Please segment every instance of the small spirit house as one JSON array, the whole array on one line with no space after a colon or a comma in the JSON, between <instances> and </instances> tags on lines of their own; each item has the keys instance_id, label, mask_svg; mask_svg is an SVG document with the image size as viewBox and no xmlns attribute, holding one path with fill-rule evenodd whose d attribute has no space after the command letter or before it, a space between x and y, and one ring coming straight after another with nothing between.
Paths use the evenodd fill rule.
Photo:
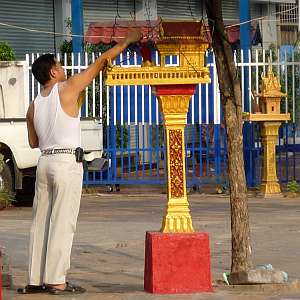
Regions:
<instances>
[{"instance_id":1,"label":"small spirit house","mask_svg":"<svg viewBox=\"0 0 300 300\"><path fill-rule=\"evenodd\" d=\"M260 99L260 109L262 113L271 114L280 114L280 106L281 98L287 96L286 94L281 92L281 86L278 79L274 74L272 71L272 68L270 64L268 72L266 77L262 75L262 78L261 93L258 95Z\"/></svg>"},{"instance_id":2,"label":"small spirit house","mask_svg":"<svg viewBox=\"0 0 300 300\"><path fill-rule=\"evenodd\" d=\"M257 95L259 97L260 113L247 113L245 116L245 120L254 122L255 121L262 122L261 133L264 152L262 184L260 189L264 197L267 198L281 195L281 189L278 181L276 169L276 145L278 141L278 131L282 122L290 120L290 113L280 113L280 102L282 97L286 97L286 94L281 92L281 86L278 79L272 71L271 65L269 65L267 76L262 76L261 93Z\"/></svg>"}]
</instances>

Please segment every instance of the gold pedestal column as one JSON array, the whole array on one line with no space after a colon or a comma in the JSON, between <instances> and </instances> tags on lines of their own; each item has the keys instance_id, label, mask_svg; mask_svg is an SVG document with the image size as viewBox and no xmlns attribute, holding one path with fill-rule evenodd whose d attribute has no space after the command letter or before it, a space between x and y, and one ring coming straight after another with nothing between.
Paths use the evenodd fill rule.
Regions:
<instances>
[{"instance_id":1,"label":"gold pedestal column","mask_svg":"<svg viewBox=\"0 0 300 300\"><path fill-rule=\"evenodd\" d=\"M264 148L264 158L263 175L261 187L261 192L264 197L269 197L281 195L281 189L278 180L276 170L276 144L278 137L278 130L281 125L281 122L263 122L262 131L262 140Z\"/></svg>"},{"instance_id":2,"label":"gold pedestal column","mask_svg":"<svg viewBox=\"0 0 300 300\"><path fill-rule=\"evenodd\" d=\"M158 96L160 107L164 117L164 121L167 147L167 164L168 186L168 199L166 215L164 216L162 224L161 232L170 233L179 233L194 232L192 224L192 219L190 213L186 189L185 147L184 130L191 95L164 95L162 96Z\"/></svg>"}]
</instances>

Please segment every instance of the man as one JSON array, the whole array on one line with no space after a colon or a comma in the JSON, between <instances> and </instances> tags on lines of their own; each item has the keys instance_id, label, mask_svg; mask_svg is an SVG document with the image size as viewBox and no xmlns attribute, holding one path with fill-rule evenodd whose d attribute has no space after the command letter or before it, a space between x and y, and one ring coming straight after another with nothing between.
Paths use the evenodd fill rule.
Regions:
<instances>
[{"instance_id":1,"label":"man","mask_svg":"<svg viewBox=\"0 0 300 300\"><path fill-rule=\"evenodd\" d=\"M66 273L70 266L70 256L80 203L83 171L82 164L82 150L80 146L80 124L78 99L81 92L86 88L105 66L107 59L112 60L131 44L138 41L141 37L141 33L133 28L125 39L103 54L84 71L66 80L63 68L53 55L49 54L42 55L32 64L32 72L37 81L43 86L42 91L30 105L27 114L28 139L31 148L40 148L42 154L37 165L35 195L33 207L33 220L30 232L29 263L28 284L17 291L23 294L45 292L52 294L66 294L83 293L85 289L71 284L66 281Z\"/></svg>"}]
</instances>

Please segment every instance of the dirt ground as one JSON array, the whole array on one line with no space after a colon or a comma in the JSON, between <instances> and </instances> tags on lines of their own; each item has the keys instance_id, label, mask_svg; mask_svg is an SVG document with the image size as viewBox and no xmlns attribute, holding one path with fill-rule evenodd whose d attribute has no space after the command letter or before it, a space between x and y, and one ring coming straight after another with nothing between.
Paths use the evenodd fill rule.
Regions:
<instances>
[{"instance_id":1,"label":"dirt ground","mask_svg":"<svg viewBox=\"0 0 300 300\"><path fill-rule=\"evenodd\" d=\"M230 270L231 257L229 197L224 195L204 194L195 193L189 196L194 227L198 231L205 231L209 233L210 241L212 270L214 285L214 293L208 294L178 295L154 295L143 292L144 248L145 231L159 231L165 209L166 195L159 190L145 190L141 191L132 189L123 189L118 193L102 193L86 194L82 196L81 208L73 247L69 280L77 283L87 288L87 293L77 296L29 295L16 295L15 288L26 284L26 275L29 227L31 222L31 207L15 207L0 212L0 245L5 247L10 260L10 267L13 278L14 288L10 290L4 289L4 299L36 300L57 299L128 299L132 300L165 299L212 299L249 299L254 300L266 299L283 300L300 299L300 290L280 287L252 288L247 287L237 288L216 285L217 281L222 279L222 273ZM274 268L288 272L289 281L299 278L300 232L300 198L289 198L267 199L250 197L249 201L254 264L272 264Z\"/></svg>"}]
</instances>

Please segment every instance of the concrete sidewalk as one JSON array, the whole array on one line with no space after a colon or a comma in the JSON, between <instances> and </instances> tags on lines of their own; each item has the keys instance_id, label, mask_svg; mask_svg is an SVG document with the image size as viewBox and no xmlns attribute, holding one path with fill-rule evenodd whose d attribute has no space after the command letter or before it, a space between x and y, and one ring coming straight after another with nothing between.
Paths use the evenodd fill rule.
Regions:
<instances>
[{"instance_id":1,"label":"concrete sidewalk","mask_svg":"<svg viewBox=\"0 0 300 300\"><path fill-rule=\"evenodd\" d=\"M268 299L300 299L300 291L279 289L268 288L236 288L220 286L215 286L215 292L211 294L177 295L153 295L143 292L144 248L145 231L159 231L166 202L166 195L149 190L147 193L129 194L125 191L117 194L96 194L83 196L75 240L72 255L72 268L69 273L69 281L77 283L87 288L87 293L79 296L25 295L17 295L15 290L4 290L5 299L43 300L50 299L128 299L132 300L163 299L249 299L253 300ZM300 198L267 199L255 198L249 199L254 264L261 264L271 263L274 268L288 272L290 280L299 278L300 228L299 218L300 214ZM194 194L189 196L194 226L197 231L208 231L210 238L213 280L222 279L222 272L229 271L231 258L229 197L204 194ZM31 222L31 208L12 208L0 212L0 245L6 247L6 251L9 255L15 288L26 284L26 270L29 227Z\"/></svg>"}]
</instances>

